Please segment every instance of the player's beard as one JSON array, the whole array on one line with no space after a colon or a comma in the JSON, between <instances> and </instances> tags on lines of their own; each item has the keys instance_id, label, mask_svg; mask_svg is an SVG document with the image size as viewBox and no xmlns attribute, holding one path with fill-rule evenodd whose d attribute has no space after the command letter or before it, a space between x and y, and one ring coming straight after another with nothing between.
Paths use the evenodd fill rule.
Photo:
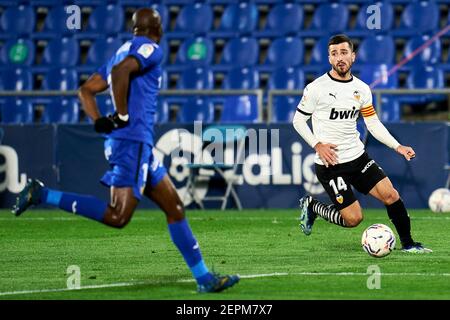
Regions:
<instances>
[{"instance_id":1,"label":"player's beard","mask_svg":"<svg viewBox=\"0 0 450 320\"><path fill-rule=\"evenodd\" d=\"M350 66L349 64L348 68L344 68L343 70L338 67L337 64L332 66L333 68L340 77L345 78L350 71L352 65L350 62ZM347 67L347 63L345 66Z\"/></svg>"}]
</instances>

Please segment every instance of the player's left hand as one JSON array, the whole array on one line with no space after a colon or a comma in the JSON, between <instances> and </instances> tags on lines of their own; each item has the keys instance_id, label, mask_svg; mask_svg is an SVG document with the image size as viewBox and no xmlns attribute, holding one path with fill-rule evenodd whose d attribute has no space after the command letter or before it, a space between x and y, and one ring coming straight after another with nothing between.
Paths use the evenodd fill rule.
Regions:
<instances>
[{"instance_id":1,"label":"player's left hand","mask_svg":"<svg viewBox=\"0 0 450 320\"><path fill-rule=\"evenodd\" d=\"M114 123L115 124L114 129L119 129L128 126L129 122L129 120L127 120L125 121L119 118L119 114L116 112L111 116L110 116Z\"/></svg>"},{"instance_id":2,"label":"player's left hand","mask_svg":"<svg viewBox=\"0 0 450 320\"><path fill-rule=\"evenodd\" d=\"M415 158L415 152L411 147L407 146L405 146L401 145L397 147L396 151L400 154L404 156L407 161L409 161L414 158Z\"/></svg>"}]
</instances>

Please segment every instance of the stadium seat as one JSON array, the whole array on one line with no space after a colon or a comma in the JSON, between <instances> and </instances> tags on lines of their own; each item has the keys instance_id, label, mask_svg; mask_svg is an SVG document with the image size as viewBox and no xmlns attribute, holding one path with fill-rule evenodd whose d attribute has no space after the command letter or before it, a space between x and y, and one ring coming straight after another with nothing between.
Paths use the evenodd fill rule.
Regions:
<instances>
[{"instance_id":1,"label":"stadium seat","mask_svg":"<svg viewBox=\"0 0 450 320\"><path fill-rule=\"evenodd\" d=\"M13 39L6 42L1 49L1 56L0 58L1 64L9 65L25 66L29 66L33 64L35 59L35 45L31 40L25 39Z\"/></svg>"},{"instance_id":2,"label":"stadium seat","mask_svg":"<svg viewBox=\"0 0 450 320\"><path fill-rule=\"evenodd\" d=\"M111 37L106 38L100 38L94 41L89 49L87 57L86 64L95 66L99 67L108 62L112 58L115 53L120 47L122 43L119 39Z\"/></svg>"},{"instance_id":3,"label":"stadium seat","mask_svg":"<svg viewBox=\"0 0 450 320\"><path fill-rule=\"evenodd\" d=\"M121 6L112 4L96 7L89 18L88 27L88 31L95 33L97 33L101 36L115 34L123 30L124 22L124 17L125 15Z\"/></svg>"},{"instance_id":4,"label":"stadium seat","mask_svg":"<svg viewBox=\"0 0 450 320\"><path fill-rule=\"evenodd\" d=\"M78 87L78 76L77 72L73 69L59 68L53 68L45 75L42 84L42 90L59 90L63 91L72 90L76 90Z\"/></svg>"},{"instance_id":5,"label":"stadium seat","mask_svg":"<svg viewBox=\"0 0 450 320\"><path fill-rule=\"evenodd\" d=\"M357 18L357 22L354 29L346 31L346 34L351 37L365 36L369 36L375 33L385 33L389 32L392 28L394 23L394 9L392 4L388 1L379 1L375 3L364 1L367 3L359 8ZM374 11L367 12L369 6L374 6L372 5L377 5L380 9L380 29L368 29L368 22L374 23L372 22L374 21L368 20L374 13Z\"/></svg>"},{"instance_id":6,"label":"stadium seat","mask_svg":"<svg viewBox=\"0 0 450 320\"><path fill-rule=\"evenodd\" d=\"M431 0L429 1L422 1L410 2L405 9L402 14L400 26L397 30L393 30L393 36L412 36L428 32L437 31L439 27L439 8L435 1Z\"/></svg>"},{"instance_id":7,"label":"stadium seat","mask_svg":"<svg viewBox=\"0 0 450 320\"><path fill-rule=\"evenodd\" d=\"M195 68L187 68L182 72L177 84L178 89L195 89L199 90L206 89L213 89L213 75L212 71L206 68L199 68L201 67Z\"/></svg>"},{"instance_id":8,"label":"stadium seat","mask_svg":"<svg viewBox=\"0 0 450 320\"><path fill-rule=\"evenodd\" d=\"M443 71L439 68L434 66L428 65L416 65L411 71L407 78L406 84L408 89L440 89L444 88L444 76ZM424 95L415 95L404 97L402 96L401 102L407 102L413 104L418 104L427 103L431 101L441 100L445 100L447 96L443 95L428 94Z\"/></svg>"},{"instance_id":9,"label":"stadium seat","mask_svg":"<svg viewBox=\"0 0 450 320\"><path fill-rule=\"evenodd\" d=\"M388 75L388 71L392 68L392 64L365 64L361 66L360 71L359 78L370 86L374 89L394 89L398 88L398 76L397 72L394 72L390 75Z\"/></svg>"},{"instance_id":10,"label":"stadium seat","mask_svg":"<svg viewBox=\"0 0 450 320\"><path fill-rule=\"evenodd\" d=\"M108 94L101 94L103 95L98 95L97 94L96 99L100 114L103 116L106 116L110 114L114 114L115 110L113 102L111 96Z\"/></svg>"},{"instance_id":11,"label":"stadium seat","mask_svg":"<svg viewBox=\"0 0 450 320\"><path fill-rule=\"evenodd\" d=\"M294 37L276 38L270 45L268 49L268 53L265 62L266 65L270 65L272 67L280 67L297 66L303 64L303 54L304 50L303 43L299 38Z\"/></svg>"},{"instance_id":12,"label":"stadium seat","mask_svg":"<svg viewBox=\"0 0 450 320\"><path fill-rule=\"evenodd\" d=\"M315 43L312 50L311 55L310 65L329 65L328 56L328 44L329 38L327 37L323 37L318 40Z\"/></svg>"},{"instance_id":13,"label":"stadium seat","mask_svg":"<svg viewBox=\"0 0 450 320\"><path fill-rule=\"evenodd\" d=\"M259 73L253 68L249 68L245 67L243 68L234 68L229 71L226 75L224 79L223 85L223 89L240 90L250 90L259 88Z\"/></svg>"},{"instance_id":14,"label":"stadium seat","mask_svg":"<svg viewBox=\"0 0 450 320\"><path fill-rule=\"evenodd\" d=\"M43 64L47 65L58 66L64 66L68 67L70 66L74 66L78 63L79 57L79 53L80 49L78 43L75 39L71 38L64 37L60 39L56 38L51 40L47 45L44 51L43 56Z\"/></svg>"},{"instance_id":15,"label":"stadium seat","mask_svg":"<svg viewBox=\"0 0 450 320\"><path fill-rule=\"evenodd\" d=\"M319 6L315 11L313 17L313 21L310 29L300 32L300 35L323 36L333 33L334 34L345 31L348 23L349 18L349 14L347 6L343 4L339 3L324 3Z\"/></svg>"},{"instance_id":16,"label":"stadium seat","mask_svg":"<svg viewBox=\"0 0 450 320\"><path fill-rule=\"evenodd\" d=\"M227 42L224 48L222 57L221 64L236 67L250 66L254 66L258 62L259 54L259 46L257 40L253 38L244 37L242 38L234 38Z\"/></svg>"},{"instance_id":17,"label":"stadium seat","mask_svg":"<svg viewBox=\"0 0 450 320\"><path fill-rule=\"evenodd\" d=\"M221 19L219 27L217 31L211 33L212 36L223 37L233 37L240 35L247 34L254 31L258 23L259 16L259 12L257 7L254 3L250 2L245 2L241 3L232 3L228 5L225 9Z\"/></svg>"},{"instance_id":18,"label":"stadium seat","mask_svg":"<svg viewBox=\"0 0 450 320\"><path fill-rule=\"evenodd\" d=\"M279 3L274 6L270 11L267 18L267 22L264 30L255 34L258 35L268 37L272 36L293 35L300 31L303 25L303 11L300 5L293 3Z\"/></svg>"},{"instance_id":19,"label":"stadium seat","mask_svg":"<svg viewBox=\"0 0 450 320\"><path fill-rule=\"evenodd\" d=\"M358 60L363 63L369 63L378 64L385 63L389 64L394 62L395 56L395 43L391 36L378 35L376 36L371 36L364 39L360 44L358 50Z\"/></svg>"},{"instance_id":20,"label":"stadium seat","mask_svg":"<svg viewBox=\"0 0 450 320\"><path fill-rule=\"evenodd\" d=\"M63 98L59 97L51 100L49 104L45 106L42 118L43 123L78 123L79 119L79 107L78 102L76 98Z\"/></svg>"},{"instance_id":21,"label":"stadium seat","mask_svg":"<svg viewBox=\"0 0 450 320\"><path fill-rule=\"evenodd\" d=\"M274 70L269 79L268 86L269 90L279 89L288 90L302 90L305 85L305 77L303 71L299 68L295 68L291 67L287 68L282 67Z\"/></svg>"},{"instance_id":22,"label":"stadium seat","mask_svg":"<svg viewBox=\"0 0 450 320\"><path fill-rule=\"evenodd\" d=\"M270 121L278 123L283 122L287 122L291 123L293 119L295 112L296 112L296 108L300 100L300 97L290 96L278 96L273 99L272 113Z\"/></svg>"},{"instance_id":23,"label":"stadium seat","mask_svg":"<svg viewBox=\"0 0 450 320\"><path fill-rule=\"evenodd\" d=\"M27 90L33 90L33 79L31 71L29 69L21 68L7 68L2 71L3 85L4 90L14 90L18 91Z\"/></svg>"},{"instance_id":24,"label":"stadium seat","mask_svg":"<svg viewBox=\"0 0 450 320\"><path fill-rule=\"evenodd\" d=\"M220 121L223 123L254 123L259 121L259 112L257 102L257 97L253 95L252 96L245 95L241 96L230 96L225 98Z\"/></svg>"},{"instance_id":25,"label":"stadium seat","mask_svg":"<svg viewBox=\"0 0 450 320\"><path fill-rule=\"evenodd\" d=\"M169 55L170 57L170 47L166 39L163 37L160 41L159 45L162 50L163 53L163 57L161 63L163 65L169 64L170 62Z\"/></svg>"},{"instance_id":26,"label":"stadium seat","mask_svg":"<svg viewBox=\"0 0 450 320\"><path fill-rule=\"evenodd\" d=\"M169 35L175 37L187 37L193 35L205 35L211 28L213 21L213 12L211 7L209 4L199 3L192 3L186 5L182 7L179 14L176 19L174 31Z\"/></svg>"},{"instance_id":27,"label":"stadium seat","mask_svg":"<svg viewBox=\"0 0 450 320\"><path fill-rule=\"evenodd\" d=\"M208 98L194 96L187 99L187 100L182 106L178 113L177 118L177 122L182 123L192 123L195 121L201 121L204 123L209 123L213 122L214 118L214 106Z\"/></svg>"},{"instance_id":28,"label":"stadium seat","mask_svg":"<svg viewBox=\"0 0 450 320\"><path fill-rule=\"evenodd\" d=\"M431 64L435 64L440 62L442 53L441 46L441 40L437 39L434 41L422 51L411 59L406 66L426 65ZM407 57L409 56L417 49L430 39L430 36L426 35L418 36L412 38L406 43L404 56Z\"/></svg>"},{"instance_id":29,"label":"stadium seat","mask_svg":"<svg viewBox=\"0 0 450 320\"><path fill-rule=\"evenodd\" d=\"M37 37L42 38L50 38L59 36L63 35L67 35L74 34L81 30L67 28L67 18L68 16L66 10L66 6L54 6L48 13L45 19L43 31L38 33Z\"/></svg>"},{"instance_id":30,"label":"stadium seat","mask_svg":"<svg viewBox=\"0 0 450 320\"><path fill-rule=\"evenodd\" d=\"M161 98L161 96L158 96L157 106L155 115L155 119L154 123L156 124L161 123L167 123L169 120L169 105L166 99Z\"/></svg>"},{"instance_id":31,"label":"stadium seat","mask_svg":"<svg viewBox=\"0 0 450 320\"><path fill-rule=\"evenodd\" d=\"M9 7L5 10L1 16L1 23L2 33L4 36L15 37L24 35L28 35L33 32L35 27L36 21L36 17L34 9L30 6L20 5L18 6L13 6Z\"/></svg>"},{"instance_id":32,"label":"stadium seat","mask_svg":"<svg viewBox=\"0 0 450 320\"><path fill-rule=\"evenodd\" d=\"M34 115L33 105L30 100L14 97L7 97L4 104L1 107L1 115L2 123L16 124L25 123L33 123Z\"/></svg>"},{"instance_id":33,"label":"stadium seat","mask_svg":"<svg viewBox=\"0 0 450 320\"><path fill-rule=\"evenodd\" d=\"M185 40L180 47L177 53L176 60L176 64L179 64L193 66L202 66L211 64L214 54L214 45L212 41L208 38L202 37L196 37Z\"/></svg>"},{"instance_id":34,"label":"stadium seat","mask_svg":"<svg viewBox=\"0 0 450 320\"><path fill-rule=\"evenodd\" d=\"M305 83L305 77L302 68L278 68L272 73L269 79L268 86L269 90L275 90L279 89L286 90L303 90ZM284 96L277 95L273 96L272 105L272 110L270 110L269 120L275 122L291 122L300 98L298 95L282 95Z\"/></svg>"}]
</instances>

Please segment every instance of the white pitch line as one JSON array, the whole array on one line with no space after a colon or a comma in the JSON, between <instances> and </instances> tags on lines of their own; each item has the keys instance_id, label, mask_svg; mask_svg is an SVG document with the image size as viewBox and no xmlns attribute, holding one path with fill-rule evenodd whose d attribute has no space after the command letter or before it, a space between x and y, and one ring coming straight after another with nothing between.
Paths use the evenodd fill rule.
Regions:
<instances>
[{"instance_id":1,"label":"white pitch line","mask_svg":"<svg viewBox=\"0 0 450 320\"><path fill-rule=\"evenodd\" d=\"M90 289L115 288L118 287L126 287L142 285L167 284L173 283L174 282L155 281L142 281L140 282L127 282L96 285L82 286L77 289L62 288L56 289L25 290L19 291L0 292L0 296L46 293L62 292L83 290ZM260 274L240 275L240 279L248 279L270 277L295 276L365 276L374 275L373 273L343 272L300 272L295 273L279 272L274 273ZM450 273L376 273L377 275L384 276L425 276L450 277ZM182 279L175 281L175 283L183 283L194 282L194 279Z\"/></svg>"}]
</instances>

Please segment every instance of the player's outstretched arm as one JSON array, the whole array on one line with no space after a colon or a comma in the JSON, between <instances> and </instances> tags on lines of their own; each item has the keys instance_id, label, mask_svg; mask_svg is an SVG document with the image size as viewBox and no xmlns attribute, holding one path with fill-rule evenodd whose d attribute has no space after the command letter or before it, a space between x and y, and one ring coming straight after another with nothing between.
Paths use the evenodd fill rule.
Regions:
<instances>
[{"instance_id":1,"label":"player's outstretched arm","mask_svg":"<svg viewBox=\"0 0 450 320\"><path fill-rule=\"evenodd\" d=\"M95 122L101 115L96 104L95 95L102 92L108 88L108 83L102 78L100 74L95 73L80 87L78 91L78 95L82 105L84 112Z\"/></svg>"},{"instance_id":2,"label":"player's outstretched arm","mask_svg":"<svg viewBox=\"0 0 450 320\"><path fill-rule=\"evenodd\" d=\"M415 151L410 147L401 145L389 132L379 119L374 110L372 105L363 109L362 112L363 118L368 129L371 134L379 141L389 147L395 150L400 154L404 156L406 160L410 161L411 159L415 157ZM365 109L370 109L370 111L363 110Z\"/></svg>"}]
</instances>

